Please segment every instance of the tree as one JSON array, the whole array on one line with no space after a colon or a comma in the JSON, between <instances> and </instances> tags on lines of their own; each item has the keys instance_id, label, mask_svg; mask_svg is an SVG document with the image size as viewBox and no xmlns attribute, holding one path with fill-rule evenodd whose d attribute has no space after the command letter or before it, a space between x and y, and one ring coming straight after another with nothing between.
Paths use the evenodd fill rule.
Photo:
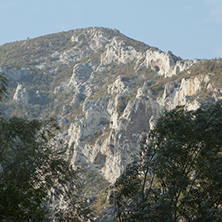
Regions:
<instances>
[{"instance_id":1,"label":"tree","mask_svg":"<svg viewBox=\"0 0 222 222\"><path fill-rule=\"evenodd\" d=\"M1 117L0 120L0 221L51 221L53 216L54 221L79 221L84 218L88 218L89 209L85 208L84 201L80 200L78 193L80 187L81 171L73 168L69 161L65 160L64 156L66 149L62 146L56 146L55 136L59 128L57 122L53 119L41 121L39 120L26 120L15 117L8 119ZM6 93L6 78L0 75L0 100ZM61 196L67 208L61 209L57 209L56 201L52 201L52 199L58 200Z\"/></svg>"},{"instance_id":2,"label":"tree","mask_svg":"<svg viewBox=\"0 0 222 222\"><path fill-rule=\"evenodd\" d=\"M7 80L5 74L4 73L0 75L0 101L1 103L3 99L7 94Z\"/></svg>"},{"instance_id":3,"label":"tree","mask_svg":"<svg viewBox=\"0 0 222 222\"><path fill-rule=\"evenodd\" d=\"M154 129L146 136L141 144L140 152L133 163L128 166L123 174L116 181L111 199L115 207L118 221L163 221L167 222L178 221L208 221L222 221L222 115L222 102L220 101L208 108L202 107L195 111L186 111L183 107L179 107L165 114L158 120Z\"/></svg>"}]
</instances>

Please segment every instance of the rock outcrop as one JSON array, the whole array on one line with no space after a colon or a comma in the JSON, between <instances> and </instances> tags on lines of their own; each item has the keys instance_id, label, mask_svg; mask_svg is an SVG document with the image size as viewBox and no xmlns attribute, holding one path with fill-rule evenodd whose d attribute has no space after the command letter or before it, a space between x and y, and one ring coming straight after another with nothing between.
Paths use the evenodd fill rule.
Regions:
<instances>
[{"instance_id":1,"label":"rock outcrop","mask_svg":"<svg viewBox=\"0 0 222 222\"><path fill-rule=\"evenodd\" d=\"M24 103L22 104L28 105L29 101L29 95L26 89L27 88L25 88L20 84L19 83L17 87L14 95L13 98L14 101L17 102Z\"/></svg>"}]
</instances>

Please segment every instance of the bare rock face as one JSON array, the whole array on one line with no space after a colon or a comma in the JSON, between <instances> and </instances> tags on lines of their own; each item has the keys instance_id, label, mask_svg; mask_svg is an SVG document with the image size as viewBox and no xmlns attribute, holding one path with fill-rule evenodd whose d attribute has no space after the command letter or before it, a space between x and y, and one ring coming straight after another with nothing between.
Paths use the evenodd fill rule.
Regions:
<instances>
[{"instance_id":1,"label":"bare rock face","mask_svg":"<svg viewBox=\"0 0 222 222\"><path fill-rule=\"evenodd\" d=\"M17 102L24 103L22 104L28 105L29 101L29 95L26 89L27 88L25 88L20 84L19 83L17 87L14 95L13 98L14 101Z\"/></svg>"},{"instance_id":2,"label":"bare rock face","mask_svg":"<svg viewBox=\"0 0 222 222\"><path fill-rule=\"evenodd\" d=\"M170 77L182 71L187 69L197 63L201 61L197 60L195 60L183 61L179 58L172 54L172 52L168 51L166 53L159 50L156 50L150 49L146 51L145 56L144 62L140 65L143 67L144 65L145 67L150 68L156 71L159 75L163 75L165 77Z\"/></svg>"},{"instance_id":3,"label":"bare rock face","mask_svg":"<svg viewBox=\"0 0 222 222\"><path fill-rule=\"evenodd\" d=\"M84 103L84 107L85 115L81 117L74 123L70 127L68 131L68 137L69 145L74 147L74 153L72 156L72 160L75 164L79 161L87 161L95 166L112 184L131 160L131 155L138 147L139 142L143 133L149 131L149 120L152 115L159 116L162 110L163 110L158 103L151 98L144 95L144 99L140 94L140 97L128 103L121 116L117 111L110 113L111 107L115 110L115 101L108 107L104 100L90 101ZM95 137L95 141L91 144L90 140L94 140Z\"/></svg>"},{"instance_id":4,"label":"bare rock face","mask_svg":"<svg viewBox=\"0 0 222 222\"><path fill-rule=\"evenodd\" d=\"M143 55L139 52L136 51L133 47L126 44L121 40L115 37L114 37L112 41L108 44L106 46L106 51L102 54L101 59L101 65L108 65L112 63L116 63L118 64L123 63L125 64L134 60L138 60L142 58Z\"/></svg>"},{"instance_id":5,"label":"bare rock face","mask_svg":"<svg viewBox=\"0 0 222 222\"><path fill-rule=\"evenodd\" d=\"M182 78L182 79L179 85L174 82L168 82L165 86L164 92L162 96L158 98L158 102L168 110L170 110L180 105L180 106L184 105L187 106L188 110L194 110L198 108L199 108L200 104L197 100L198 99L191 100L193 101L189 102L191 96L195 98L195 95L199 92L201 92L201 88L209 88L209 82L210 80L208 75L200 75L198 76L189 78L189 79Z\"/></svg>"}]
</instances>

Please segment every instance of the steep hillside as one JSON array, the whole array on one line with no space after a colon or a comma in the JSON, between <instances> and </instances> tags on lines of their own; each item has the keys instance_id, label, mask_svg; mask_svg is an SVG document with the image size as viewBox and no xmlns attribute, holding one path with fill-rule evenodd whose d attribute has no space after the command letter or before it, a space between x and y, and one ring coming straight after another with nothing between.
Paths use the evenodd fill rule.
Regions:
<instances>
[{"instance_id":1,"label":"steep hillside","mask_svg":"<svg viewBox=\"0 0 222 222\"><path fill-rule=\"evenodd\" d=\"M7 44L0 46L0 72L7 74L9 94L7 101L0 106L9 117L15 115L26 118L44 118L53 117L57 118L62 127L62 132L58 135L58 139L62 139L67 146L67 156L73 164L82 163L87 163L91 169L105 177L112 184L130 161L132 155L137 149L142 135L152 127L157 117L163 112L179 105L184 105L189 109L195 109L203 103L211 103L221 98L222 80L221 76L222 60L183 60L169 52L165 52L126 37L117 30L93 27L85 29L80 29Z\"/></svg>"}]
</instances>

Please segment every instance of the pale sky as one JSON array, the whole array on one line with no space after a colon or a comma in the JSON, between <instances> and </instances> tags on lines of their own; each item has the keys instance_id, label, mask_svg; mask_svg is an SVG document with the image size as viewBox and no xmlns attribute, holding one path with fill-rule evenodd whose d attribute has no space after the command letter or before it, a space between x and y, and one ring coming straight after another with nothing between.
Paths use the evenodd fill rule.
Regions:
<instances>
[{"instance_id":1,"label":"pale sky","mask_svg":"<svg viewBox=\"0 0 222 222\"><path fill-rule=\"evenodd\" d=\"M116 28L122 33L133 39L141 41L151 46L155 46L164 51L170 50L176 55L185 59L204 58L209 59L217 57L222 57L222 0L77 0L0 0L0 45L5 43L32 38L47 34L94 26L100 26L110 28Z\"/></svg>"}]
</instances>

